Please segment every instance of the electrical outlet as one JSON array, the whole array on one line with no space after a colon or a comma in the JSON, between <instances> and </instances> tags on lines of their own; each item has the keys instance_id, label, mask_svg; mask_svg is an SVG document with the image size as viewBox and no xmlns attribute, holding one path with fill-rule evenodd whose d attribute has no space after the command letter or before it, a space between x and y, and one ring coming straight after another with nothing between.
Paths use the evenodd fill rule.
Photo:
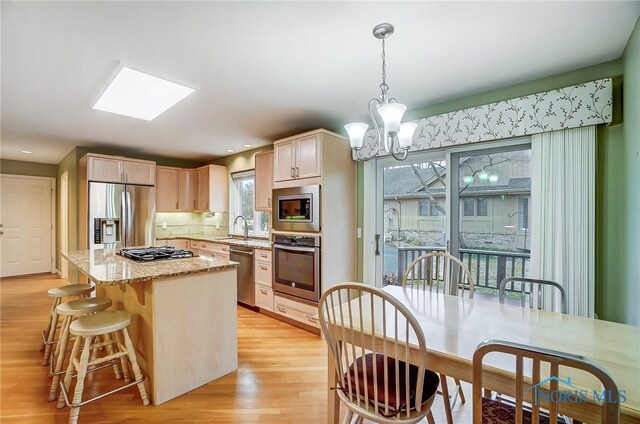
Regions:
<instances>
[{"instance_id":1,"label":"electrical outlet","mask_svg":"<svg viewBox=\"0 0 640 424\"><path fill-rule=\"evenodd\" d=\"M166 230L167 228L167 224L166 222L162 222L162 229Z\"/></svg>"},{"instance_id":2,"label":"electrical outlet","mask_svg":"<svg viewBox=\"0 0 640 424\"><path fill-rule=\"evenodd\" d=\"M217 230L221 229L220 228L220 225L217 221L215 224L216 231Z\"/></svg>"},{"instance_id":3,"label":"electrical outlet","mask_svg":"<svg viewBox=\"0 0 640 424\"><path fill-rule=\"evenodd\" d=\"M362 228L358 227L357 230L357 238L360 239L362 238Z\"/></svg>"}]
</instances>

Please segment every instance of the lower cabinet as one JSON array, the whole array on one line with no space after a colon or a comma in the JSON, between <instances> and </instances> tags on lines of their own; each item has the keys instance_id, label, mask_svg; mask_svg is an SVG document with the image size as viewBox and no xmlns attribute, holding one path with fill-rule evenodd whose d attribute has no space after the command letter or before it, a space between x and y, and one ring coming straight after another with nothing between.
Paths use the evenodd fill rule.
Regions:
<instances>
[{"instance_id":1,"label":"lower cabinet","mask_svg":"<svg viewBox=\"0 0 640 424\"><path fill-rule=\"evenodd\" d=\"M256 283L255 286L255 306L269 311L274 311L274 299L273 292L272 288Z\"/></svg>"},{"instance_id":2,"label":"lower cabinet","mask_svg":"<svg viewBox=\"0 0 640 424\"><path fill-rule=\"evenodd\" d=\"M193 251L196 254L200 256L212 258L219 260L229 260L229 246L221 244L191 240L189 243L189 249Z\"/></svg>"},{"instance_id":3,"label":"lower cabinet","mask_svg":"<svg viewBox=\"0 0 640 424\"><path fill-rule=\"evenodd\" d=\"M274 298L274 307L273 312L317 328L320 328L317 316L318 312L317 306L310 305L275 295Z\"/></svg>"}]
</instances>

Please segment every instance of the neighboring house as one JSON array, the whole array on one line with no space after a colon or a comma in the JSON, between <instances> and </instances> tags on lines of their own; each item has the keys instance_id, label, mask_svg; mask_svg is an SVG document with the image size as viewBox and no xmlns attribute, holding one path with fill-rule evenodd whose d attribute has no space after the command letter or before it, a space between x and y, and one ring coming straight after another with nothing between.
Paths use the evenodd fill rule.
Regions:
<instances>
[{"instance_id":1,"label":"neighboring house","mask_svg":"<svg viewBox=\"0 0 640 424\"><path fill-rule=\"evenodd\" d=\"M524 229L529 229L529 206L531 190L530 163L530 152L512 152L463 158L460 167L459 211L462 239L470 247L487 247L483 241L487 234L504 234L512 240L506 248L524 247ZM438 163L432 164L417 164L415 170L409 165L387 168L384 174L384 194L385 228L387 233L402 232L435 233L440 234L445 231L446 185L446 169ZM531 245L527 239L527 248ZM416 170L421 177L416 177ZM434 236L432 240L439 239Z\"/></svg>"}]
</instances>

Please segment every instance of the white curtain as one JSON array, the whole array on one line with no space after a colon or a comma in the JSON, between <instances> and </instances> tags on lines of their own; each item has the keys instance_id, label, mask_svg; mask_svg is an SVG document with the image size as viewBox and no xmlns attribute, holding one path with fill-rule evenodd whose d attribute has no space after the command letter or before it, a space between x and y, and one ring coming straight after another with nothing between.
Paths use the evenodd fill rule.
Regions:
<instances>
[{"instance_id":1,"label":"white curtain","mask_svg":"<svg viewBox=\"0 0 640 424\"><path fill-rule=\"evenodd\" d=\"M595 298L595 192L596 168L596 126L591 126L532 135L532 177L531 214L531 277L555 281L561 284L567 293L568 313L594 318ZM543 302L558 311L559 298L546 289Z\"/></svg>"}]
</instances>

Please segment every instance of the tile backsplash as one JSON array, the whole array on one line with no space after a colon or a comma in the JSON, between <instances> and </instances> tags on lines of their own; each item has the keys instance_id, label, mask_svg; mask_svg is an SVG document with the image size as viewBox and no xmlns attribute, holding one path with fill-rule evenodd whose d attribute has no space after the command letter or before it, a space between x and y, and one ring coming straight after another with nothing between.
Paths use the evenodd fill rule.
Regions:
<instances>
[{"instance_id":1,"label":"tile backsplash","mask_svg":"<svg viewBox=\"0 0 640 424\"><path fill-rule=\"evenodd\" d=\"M229 214L225 212L206 213L196 212L158 212L156 215L156 227L155 229L156 237L162 237L186 235L200 235L208 237L216 237L229 235ZM163 229L163 223L166 223L166 229Z\"/></svg>"}]
</instances>

